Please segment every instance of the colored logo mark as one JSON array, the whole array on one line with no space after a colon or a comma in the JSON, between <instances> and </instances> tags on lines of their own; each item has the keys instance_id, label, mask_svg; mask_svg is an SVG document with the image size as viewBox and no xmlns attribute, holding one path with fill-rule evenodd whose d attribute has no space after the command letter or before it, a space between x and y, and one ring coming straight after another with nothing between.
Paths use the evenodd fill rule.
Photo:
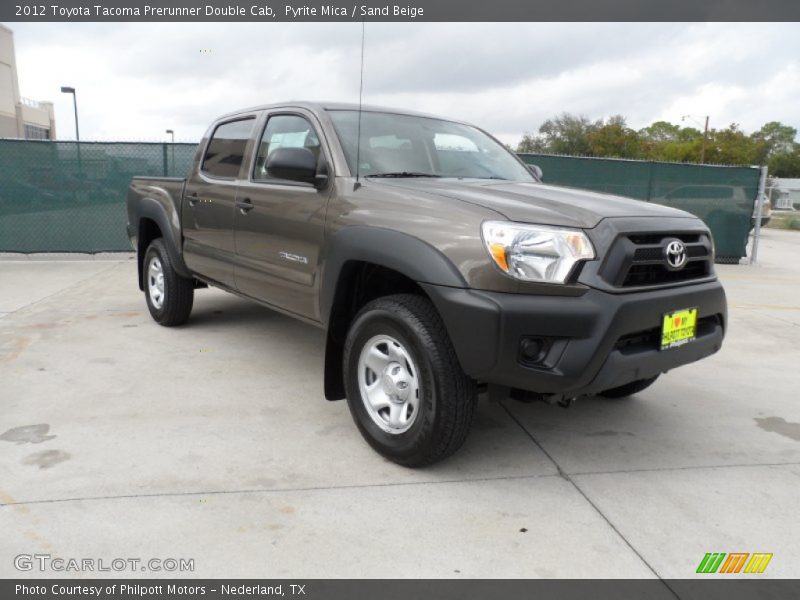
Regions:
<instances>
[{"instance_id":1,"label":"colored logo mark","mask_svg":"<svg viewBox=\"0 0 800 600\"><path fill-rule=\"evenodd\" d=\"M726 574L736 574L740 573L753 574L759 574L765 571L773 556L773 553L706 553L696 570L697 573L711 574L715 573Z\"/></svg>"}]
</instances>

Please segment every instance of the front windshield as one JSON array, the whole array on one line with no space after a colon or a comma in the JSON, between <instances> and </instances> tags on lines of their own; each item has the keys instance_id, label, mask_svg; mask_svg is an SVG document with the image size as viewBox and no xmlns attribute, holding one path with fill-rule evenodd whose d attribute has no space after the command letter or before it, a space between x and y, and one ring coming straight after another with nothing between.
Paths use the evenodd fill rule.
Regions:
<instances>
[{"instance_id":1,"label":"front windshield","mask_svg":"<svg viewBox=\"0 0 800 600\"><path fill-rule=\"evenodd\" d=\"M424 176L534 181L530 172L503 146L482 132L470 126L437 119L416 116L364 111L361 117L361 148L357 150L358 110L329 110L352 174L356 174L356 156L359 155L359 175L364 176Z\"/></svg>"}]
</instances>

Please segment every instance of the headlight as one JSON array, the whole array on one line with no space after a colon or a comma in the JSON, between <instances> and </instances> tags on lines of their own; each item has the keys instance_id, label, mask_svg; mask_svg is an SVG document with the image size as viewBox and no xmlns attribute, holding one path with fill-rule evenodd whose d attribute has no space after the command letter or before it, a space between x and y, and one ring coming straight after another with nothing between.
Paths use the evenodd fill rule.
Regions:
<instances>
[{"instance_id":1,"label":"headlight","mask_svg":"<svg viewBox=\"0 0 800 600\"><path fill-rule=\"evenodd\" d=\"M581 230L497 221L487 221L482 224L482 236L487 249L494 262L502 271L519 280L544 282L564 284L576 264L581 261L595 259L595 254L589 238Z\"/></svg>"},{"instance_id":2,"label":"headlight","mask_svg":"<svg viewBox=\"0 0 800 600\"><path fill-rule=\"evenodd\" d=\"M712 266L715 263L716 259L716 253L714 237L709 230L707 234L711 242L711 262Z\"/></svg>"}]
</instances>

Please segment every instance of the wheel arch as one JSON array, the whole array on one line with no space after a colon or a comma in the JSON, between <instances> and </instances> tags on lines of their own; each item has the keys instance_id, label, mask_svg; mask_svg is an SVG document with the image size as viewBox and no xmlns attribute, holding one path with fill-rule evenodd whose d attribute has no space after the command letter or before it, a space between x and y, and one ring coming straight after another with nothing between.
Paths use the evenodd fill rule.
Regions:
<instances>
[{"instance_id":1,"label":"wheel arch","mask_svg":"<svg viewBox=\"0 0 800 600\"><path fill-rule=\"evenodd\" d=\"M343 355L344 341L350 324L362 306L375 298L397 293L411 293L428 297L420 283L428 283L462 288L467 286L463 276L446 256L429 244L413 236L392 230L363 226L353 226L340 231L330 241L324 267L320 295L320 313L327 330L325 361L325 395L328 400L336 400L345 398L343 375Z\"/></svg>"},{"instance_id":2,"label":"wheel arch","mask_svg":"<svg viewBox=\"0 0 800 600\"><path fill-rule=\"evenodd\" d=\"M166 211L161 203L154 199L148 198L142 198L139 203L137 234L137 259L138 281L140 290L144 290L143 272L144 255L151 242L155 239L162 238L175 270L184 277L192 277L191 273L184 263L180 250L180 241L176 240Z\"/></svg>"}]
</instances>

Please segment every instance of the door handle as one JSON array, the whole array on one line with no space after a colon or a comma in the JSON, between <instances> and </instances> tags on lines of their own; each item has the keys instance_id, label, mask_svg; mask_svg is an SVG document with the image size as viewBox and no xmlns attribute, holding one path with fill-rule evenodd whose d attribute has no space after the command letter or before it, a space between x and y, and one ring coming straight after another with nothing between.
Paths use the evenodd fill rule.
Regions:
<instances>
[{"instance_id":1,"label":"door handle","mask_svg":"<svg viewBox=\"0 0 800 600\"><path fill-rule=\"evenodd\" d=\"M191 207L193 207L197 205L200 200L196 193L188 197L188 202Z\"/></svg>"},{"instance_id":2,"label":"door handle","mask_svg":"<svg viewBox=\"0 0 800 600\"><path fill-rule=\"evenodd\" d=\"M235 205L244 215L255 207L254 206L249 198L244 199L236 202Z\"/></svg>"}]
</instances>

